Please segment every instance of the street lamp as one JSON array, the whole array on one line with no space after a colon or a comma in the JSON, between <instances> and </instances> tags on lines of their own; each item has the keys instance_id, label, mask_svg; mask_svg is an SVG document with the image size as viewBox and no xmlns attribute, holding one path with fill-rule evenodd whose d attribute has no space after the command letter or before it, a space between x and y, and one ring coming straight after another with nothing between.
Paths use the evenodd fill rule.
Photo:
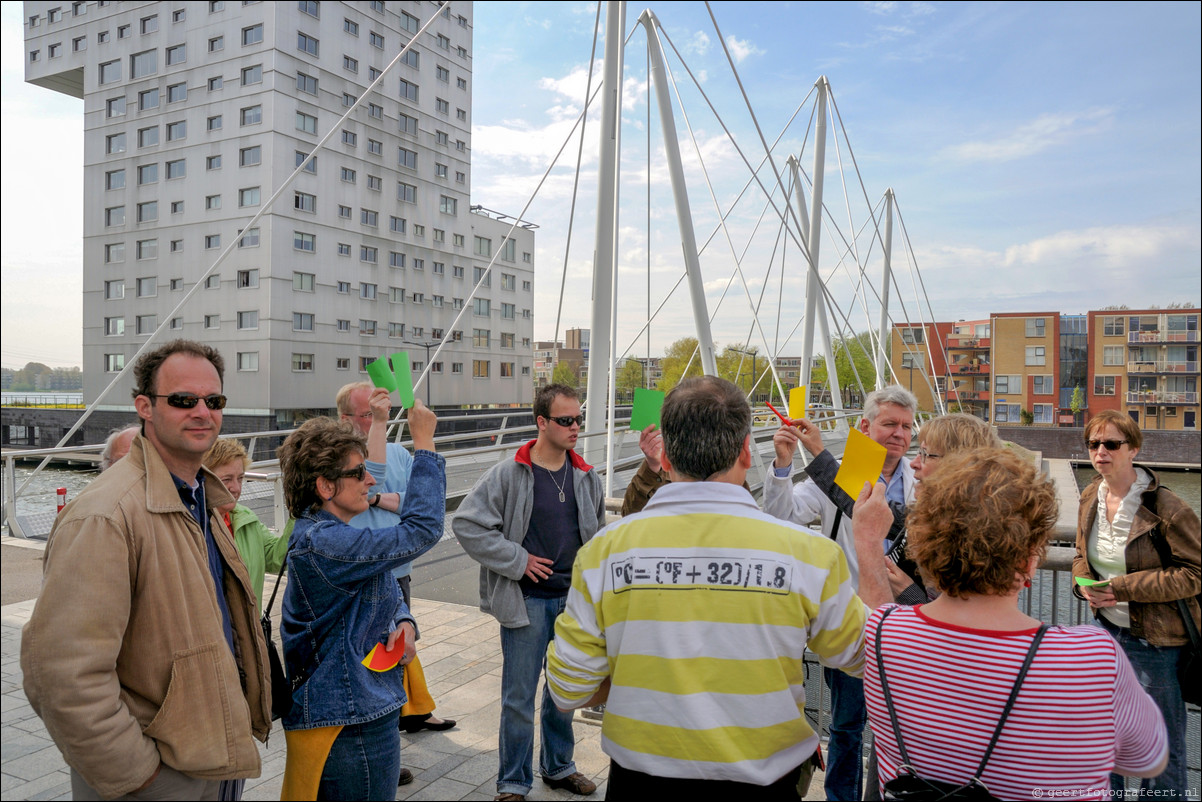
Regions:
<instances>
[{"instance_id":1,"label":"street lamp","mask_svg":"<svg viewBox=\"0 0 1202 802\"><path fill-rule=\"evenodd\" d=\"M431 393L430 389L431 383L430 377L434 374L430 366L430 349L439 345L441 341L425 342L418 342L406 340L401 341L406 344L424 348L426 353L425 364L427 367L427 383L426 381L427 397L426 404L429 408L431 404Z\"/></svg>"},{"instance_id":2,"label":"street lamp","mask_svg":"<svg viewBox=\"0 0 1202 802\"><path fill-rule=\"evenodd\" d=\"M731 350L741 354L751 356L752 360L751 381L752 382L749 391L749 402L754 403L753 396L755 388L758 383L756 376L756 364L757 352L754 350L746 350L732 347ZM738 373L736 373L735 382L737 386Z\"/></svg>"}]
</instances>

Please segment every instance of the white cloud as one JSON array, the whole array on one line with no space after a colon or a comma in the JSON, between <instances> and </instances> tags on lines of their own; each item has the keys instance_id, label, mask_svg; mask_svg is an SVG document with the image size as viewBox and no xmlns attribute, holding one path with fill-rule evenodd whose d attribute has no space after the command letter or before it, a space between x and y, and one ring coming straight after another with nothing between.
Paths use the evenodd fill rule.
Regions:
<instances>
[{"instance_id":1,"label":"white cloud","mask_svg":"<svg viewBox=\"0 0 1202 802\"><path fill-rule=\"evenodd\" d=\"M740 64L747 58L752 55L764 55L765 51L757 47L748 40L741 40L732 34L728 34L725 41L732 57L736 64Z\"/></svg>"},{"instance_id":2,"label":"white cloud","mask_svg":"<svg viewBox=\"0 0 1202 802\"><path fill-rule=\"evenodd\" d=\"M967 142L945 149L943 155L958 161L973 162L992 162L1009 161L1030 156L1055 146L1061 145L1080 137L1096 133L1109 127L1114 120L1115 108L1096 108L1087 111L1044 114L1032 121L1021 125L1012 132L993 139Z\"/></svg>"},{"instance_id":3,"label":"white cloud","mask_svg":"<svg viewBox=\"0 0 1202 802\"><path fill-rule=\"evenodd\" d=\"M687 54L701 56L706 55L709 51L712 42L706 31L696 31L692 36L683 43L680 47L681 52Z\"/></svg>"}]
</instances>

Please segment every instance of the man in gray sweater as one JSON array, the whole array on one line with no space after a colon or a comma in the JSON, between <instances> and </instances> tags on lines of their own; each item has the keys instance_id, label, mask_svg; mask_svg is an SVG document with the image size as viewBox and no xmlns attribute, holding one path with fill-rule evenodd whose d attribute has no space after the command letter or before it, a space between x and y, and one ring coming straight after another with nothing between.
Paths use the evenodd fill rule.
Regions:
<instances>
[{"instance_id":1,"label":"man in gray sweater","mask_svg":"<svg viewBox=\"0 0 1202 802\"><path fill-rule=\"evenodd\" d=\"M604 524L604 497L599 476L573 451L583 419L577 392L566 386L552 384L538 391L533 408L539 436L520 448L512 460L502 460L483 475L459 508L451 526L463 549L481 565L480 607L500 622L503 662L497 800L524 800L533 785L534 701L548 643L553 639L555 618L564 610L576 552ZM572 713L559 711L545 692L541 712L541 773L544 784L588 796L597 786L577 771L573 759Z\"/></svg>"}]
</instances>

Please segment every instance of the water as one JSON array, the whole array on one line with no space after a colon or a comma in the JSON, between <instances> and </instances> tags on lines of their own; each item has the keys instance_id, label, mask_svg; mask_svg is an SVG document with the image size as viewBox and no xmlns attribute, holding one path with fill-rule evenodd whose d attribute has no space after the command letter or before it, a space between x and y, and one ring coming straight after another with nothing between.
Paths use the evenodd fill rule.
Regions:
<instances>
[{"instance_id":1,"label":"water","mask_svg":"<svg viewBox=\"0 0 1202 802\"><path fill-rule=\"evenodd\" d=\"M67 501L74 499L99 473L94 469L70 469L47 467L41 471L25 491L19 494L16 505L18 514L25 515L57 511L56 489L64 486L67 490ZM17 467L15 471L17 489L33 472L33 467Z\"/></svg>"},{"instance_id":2,"label":"water","mask_svg":"<svg viewBox=\"0 0 1202 802\"><path fill-rule=\"evenodd\" d=\"M5 406L71 407L81 406L83 402L82 391L64 391L60 392L42 391L3 391L1 403Z\"/></svg>"}]
</instances>

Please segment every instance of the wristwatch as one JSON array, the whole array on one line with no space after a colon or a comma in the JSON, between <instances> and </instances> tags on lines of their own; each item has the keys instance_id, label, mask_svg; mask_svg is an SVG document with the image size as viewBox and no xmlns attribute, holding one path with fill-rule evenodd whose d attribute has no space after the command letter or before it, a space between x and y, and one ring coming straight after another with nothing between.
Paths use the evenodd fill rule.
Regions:
<instances>
[{"instance_id":1,"label":"wristwatch","mask_svg":"<svg viewBox=\"0 0 1202 802\"><path fill-rule=\"evenodd\" d=\"M377 493L372 495L369 499L369 507L374 508L378 507L379 505L382 494L381 493Z\"/></svg>"}]
</instances>

